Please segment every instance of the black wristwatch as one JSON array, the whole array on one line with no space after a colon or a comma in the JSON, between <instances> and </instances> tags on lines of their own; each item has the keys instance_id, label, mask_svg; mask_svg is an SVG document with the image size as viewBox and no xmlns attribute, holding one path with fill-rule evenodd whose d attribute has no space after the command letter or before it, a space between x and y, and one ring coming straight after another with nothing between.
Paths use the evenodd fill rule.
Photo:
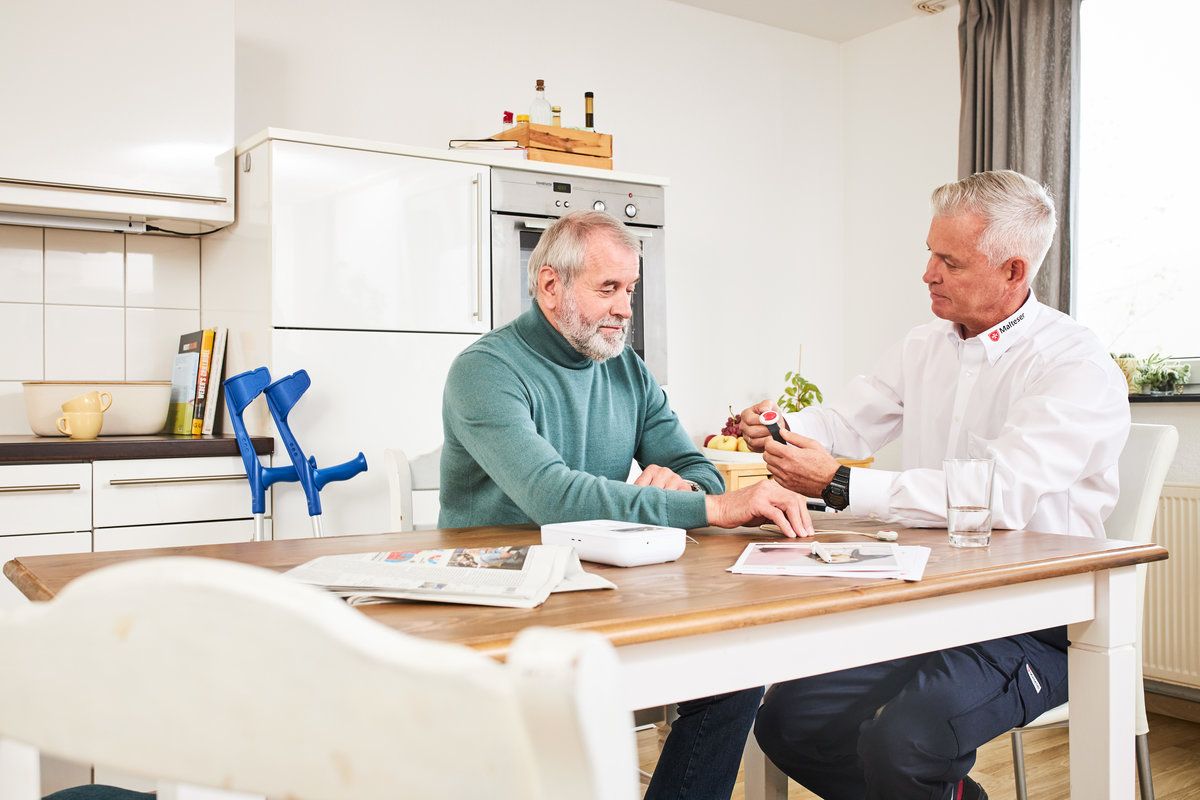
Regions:
<instances>
[{"instance_id":1,"label":"black wristwatch","mask_svg":"<svg viewBox=\"0 0 1200 800\"><path fill-rule=\"evenodd\" d=\"M836 511L843 511L849 504L849 490L850 468L845 466L839 466L830 482L822 492L822 499L828 507Z\"/></svg>"}]
</instances>

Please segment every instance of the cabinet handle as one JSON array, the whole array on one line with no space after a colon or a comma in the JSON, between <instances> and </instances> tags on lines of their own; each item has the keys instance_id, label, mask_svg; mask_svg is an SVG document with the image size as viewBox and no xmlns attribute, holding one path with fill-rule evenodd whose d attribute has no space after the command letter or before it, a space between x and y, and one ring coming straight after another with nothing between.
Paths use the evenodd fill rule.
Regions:
<instances>
[{"instance_id":1,"label":"cabinet handle","mask_svg":"<svg viewBox=\"0 0 1200 800\"><path fill-rule=\"evenodd\" d=\"M472 181L474 187L473 198L472 229L473 228L476 247L476 283L475 304L472 317L478 322L482 322L483 292L484 271L483 266L484 260L482 226L481 218L483 203L483 184L481 175L476 174Z\"/></svg>"},{"instance_id":2,"label":"cabinet handle","mask_svg":"<svg viewBox=\"0 0 1200 800\"><path fill-rule=\"evenodd\" d=\"M37 485L15 486L0 486L0 493L35 492L62 491L78 490L82 488L80 483L72 484L59 484Z\"/></svg>"},{"instance_id":3,"label":"cabinet handle","mask_svg":"<svg viewBox=\"0 0 1200 800\"><path fill-rule=\"evenodd\" d=\"M50 188L137 196L158 197L180 200L197 201L216 203L228 203L228 197L176 193L137 189L101 186L24 179L0 176L0 184Z\"/></svg>"},{"instance_id":4,"label":"cabinet handle","mask_svg":"<svg viewBox=\"0 0 1200 800\"><path fill-rule=\"evenodd\" d=\"M544 231L548 229L550 223L541 221L522 220L517 222L518 227L526 229Z\"/></svg>"},{"instance_id":5,"label":"cabinet handle","mask_svg":"<svg viewBox=\"0 0 1200 800\"><path fill-rule=\"evenodd\" d=\"M228 475L194 476L150 478L110 479L109 486L153 485L231 481L246 480L246 476L242 474L226 474Z\"/></svg>"}]
</instances>

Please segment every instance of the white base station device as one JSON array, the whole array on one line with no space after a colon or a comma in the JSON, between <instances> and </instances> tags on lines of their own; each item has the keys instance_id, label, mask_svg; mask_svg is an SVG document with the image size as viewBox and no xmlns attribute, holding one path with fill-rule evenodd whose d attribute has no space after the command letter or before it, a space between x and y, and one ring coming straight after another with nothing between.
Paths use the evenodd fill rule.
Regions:
<instances>
[{"instance_id":1,"label":"white base station device","mask_svg":"<svg viewBox=\"0 0 1200 800\"><path fill-rule=\"evenodd\" d=\"M541 525L541 544L572 546L581 560L623 567L628 567L670 562L679 558L685 550L686 534L683 529L609 520L592 520Z\"/></svg>"}]
</instances>

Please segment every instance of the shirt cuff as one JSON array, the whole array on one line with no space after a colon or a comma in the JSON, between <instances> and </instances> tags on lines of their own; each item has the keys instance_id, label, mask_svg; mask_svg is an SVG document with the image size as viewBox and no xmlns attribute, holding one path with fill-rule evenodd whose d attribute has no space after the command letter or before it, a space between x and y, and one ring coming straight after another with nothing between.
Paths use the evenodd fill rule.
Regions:
<instances>
[{"instance_id":1,"label":"shirt cuff","mask_svg":"<svg viewBox=\"0 0 1200 800\"><path fill-rule=\"evenodd\" d=\"M845 512L858 516L865 516L872 519L887 519L890 515L890 497L893 484L900 474L899 472L866 468L851 468L849 484L849 504Z\"/></svg>"}]
</instances>

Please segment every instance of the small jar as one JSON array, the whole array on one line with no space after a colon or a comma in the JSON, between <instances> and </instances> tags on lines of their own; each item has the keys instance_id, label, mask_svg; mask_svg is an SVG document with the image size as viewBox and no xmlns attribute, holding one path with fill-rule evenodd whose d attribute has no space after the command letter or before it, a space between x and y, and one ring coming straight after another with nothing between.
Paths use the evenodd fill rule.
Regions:
<instances>
[{"instance_id":1,"label":"small jar","mask_svg":"<svg viewBox=\"0 0 1200 800\"><path fill-rule=\"evenodd\" d=\"M561 127L561 106L552 106L551 109L552 114L551 125L554 127Z\"/></svg>"},{"instance_id":2,"label":"small jar","mask_svg":"<svg viewBox=\"0 0 1200 800\"><path fill-rule=\"evenodd\" d=\"M516 114L516 122L518 125L523 124L529 124L530 120L530 116L527 114Z\"/></svg>"},{"instance_id":3,"label":"small jar","mask_svg":"<svg viewBox=\"0 0 1200 800\"><path fill-rule=\"evenodd\" d=\"M502 115L502 130L510 130L514 125L514 112L505 110Z\"/></svg>"}]
</instances>

